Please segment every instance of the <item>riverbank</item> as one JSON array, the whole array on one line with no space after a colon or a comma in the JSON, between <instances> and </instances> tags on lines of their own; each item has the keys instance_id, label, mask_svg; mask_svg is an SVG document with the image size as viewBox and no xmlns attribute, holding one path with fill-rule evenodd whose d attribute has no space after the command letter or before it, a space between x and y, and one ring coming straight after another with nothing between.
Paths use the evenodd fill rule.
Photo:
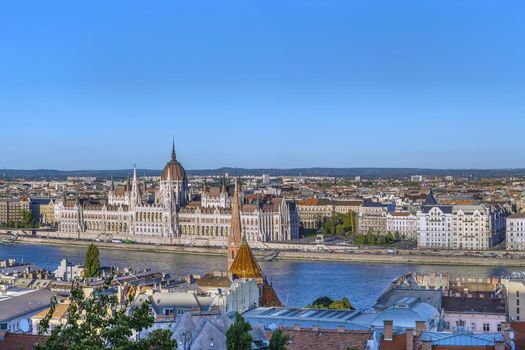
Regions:
<instances>
[{"instance_id":1,"label":"riverbank","mask_svg":"<svg viewBox=\"0 0 525 350\"><path fill-rule=\"evenodd\" d=\"M482 256L464 255L458 255L458 252L444 251L431 251L399 250L394 253L388 250L357 250L347 252L321 251L280 250L276 259L287 260L317 261L350 262L382 264L405 264L428 265L475 266L525 267L525 258L518 253L504 257L502 252L474 252ZM194 247L175 245L161 245L134 243L120 243L96 242L98 247L106 249L151 252L173 254L184 254L220 256L226 255L226 249L214 247ZM72 240L26 236L19 236L16 244L65 246L72 247L87 247L93 241ZM267 250L254 249L254 254L261 258L271 253Z\"/></svg>"}]
</instances>

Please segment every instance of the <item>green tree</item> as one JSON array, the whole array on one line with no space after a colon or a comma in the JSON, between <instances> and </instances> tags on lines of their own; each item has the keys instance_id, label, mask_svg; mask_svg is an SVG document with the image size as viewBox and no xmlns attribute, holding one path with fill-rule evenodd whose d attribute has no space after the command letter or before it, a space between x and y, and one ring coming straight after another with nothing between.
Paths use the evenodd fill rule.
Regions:
<instances>
[{"instance_id":1,"label":"green tree","mask_svg":"<svg viewBox=\"0 0 525 350\"><path fill-rule=\"evenodd\" d=\"M21 212L20 227L27 228L32 227L34 226L34 222L31 210L25 209L21 209Z\"/></svg>"},{"instance_id":2,"label":"green tree","mask_svg":"<svg viewBox=\"0 0 525 350\"><path fill-rule=\"evenodd\" d=\"M357 237L357 240L356 240L359 245L365 245L366 243L366 239L365 235L361 234L360 233Z\"/></svg>"},{"instance_id":3,"label":"green tree","mask_svg":"<svg viewBox=\"0 0 525 350\"><path fill-rule=\"evenodd\" d=\"M84 277L94 277L98 276L100 266L99 257L99 252L98 248L95 244L91 243L89 246L85 256L84 269Z\"/></svg>"},{"instance_id":4,"label":"green tree","mask_svg":"<svg viewBox=\"0 0 525 350\"><path fill-rule=\"evenodd\" d=\"M273 333L270 339L269 344L269 350L287 350L288 348L288 344L291 338L280 329L276 329Z\"/></svg>"},{"instance_id":5,"label":"green tree","mask_svg":"<svg viewBox=\"0 0 525 350\"><path fill-rule=\"evenodd\" d=\"M226 344L228 350L252 350L252 342L253 340L250 332L252 328L250 324L244 320L244 319L238 312L236 315L236 321L229 328L226 333Z\"/></svg>"},{"instance_id":6,"label":"green tree","mask_svg":"<svg viewBox=\"0 0 525 350\"><path fill-rule=\"evenodd\" d=\"M376 243L376 237L373 233L369 232L366 235L366 244L371 245L375 245Z\"/></svg>"},{"instance_id":7,"label":"green tree","mask_svg":"<svg viewBox=\"0 0 525 350\"><path fill-rule=\"evenodd\" d=\"M328 308L331 309L352 309L352 306L348 298L344 297L340 300L336 300L331 303Z\"/></svg>"},{"instance_id":8,"label":"green tree","mask_svg":"<svg viewBox=\"0 0 525 350\"><path fill-rule=\"evenodd\" d=\"M51 330L50 335L44 344L38 344L34 349L39 350L79 350L83 349L98 350L114 349L127 350L171 350L176 349L177 345L176 341L171 339L173 333L169 330L156 330L151 332L144 339L135 339L135 335L152 326L155 318L150 314L150 302L145 302L135 308L128 309L131 299L119 304L115 295L106 292L109 287L109 280L100 288L94 291L87 299L78 280L74 280L70 295L66 323ZM54 312L57 301L54 297L49 311L40 324L40 334L47 332L50 328L49 322Z\"/></svg>"},{"instance_id":9,"label":"green tree","mask_svg":"<svg viewBox=\"0 0 525 350\"><path fill-rule=\"evenodd\" d=\"M318 298L310 305L307 305L306 308L319 309L350 309L353 307L352 306L348 298L344 297L340 300L333 300L327 296L323 296Z\"/></svg>"}]
</instances>

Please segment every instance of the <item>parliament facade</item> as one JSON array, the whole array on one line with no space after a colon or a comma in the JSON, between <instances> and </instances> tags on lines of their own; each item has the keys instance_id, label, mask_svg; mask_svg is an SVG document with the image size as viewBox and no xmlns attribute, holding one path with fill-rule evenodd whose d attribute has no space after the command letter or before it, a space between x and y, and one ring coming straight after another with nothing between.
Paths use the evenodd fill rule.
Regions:
<instances>
[{"instance_id":1,"label":"parliament facade","mask_svg":"<svg viewBox=\"0 0 525 350\"><path fill-rule=\"evenodd\" d=\"M164 168L157 184L151 188L147 188L146 183L139 181L135 169L132 178L126 186L117 188L112 184L105 201L94 203L78 198L71 200L65 194L55 207L55 218L58 223L57 236L61 238L128 240L145 243L226 246L232 215L232 189L223 178L221 186L209 188L205 185L202 191L200 201L191 201L188 178L184 169L176 158L175 148L173 146L171 158ZM241 219L246 239L251 242L261 242L290 240L299 237L299 218L295 203L282 198L273 198L269 203L241 204Z\"/></svg>"}]
</instances>

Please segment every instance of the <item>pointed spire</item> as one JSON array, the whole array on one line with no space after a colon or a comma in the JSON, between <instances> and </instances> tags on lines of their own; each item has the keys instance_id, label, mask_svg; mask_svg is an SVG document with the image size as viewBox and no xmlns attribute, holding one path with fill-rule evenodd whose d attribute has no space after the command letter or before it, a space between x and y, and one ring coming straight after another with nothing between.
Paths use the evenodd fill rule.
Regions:
<instances>
[{"instance_id":1,"label":"pointed spire","mask_svg":"<svg viewBox=\"0 0 525 350\"><path fill-rule=\"evenodd\" d=\"M242 229L240 208L239 197L240 186L239 181L235 181L235 189L233 198L231 220L231 225L230 230L228 236L228 269L229 271L236 257L242 242Z\"/></svg>"},{"instance_id":2,"label":"pointed spire","mask_svg":"<svg viewBox=\"0 0 525 350\"><path fill-rule=\"evenodd\" d=\"M208 191L207 183L207 179L205 175L204 180L203 189L203 193L207 193Z\"/></svg>"},{"instance_id":3,"label":"pointed spire","mask_svg":"<svg viewBox=\"0 0 525 350\"><path fill-rule=\"evenodd\" d=\"M140 202L140 196L138 184L137 174L136 170L136 166L134 163L133 176L131 191L131 202L132 206L137 206Z\"/></svg>"},{"instance_id":4,"label":"pointed spire","mask_svg":"<svg viewBox=\"0 0 525 350\"><path fill-rule=\"evenodd\" d=\"M226 180L224 174L221 178L221 193L225 193L227 192L226 187Z\"/></svg>"},{"instance_id":5,"label":"pointed spire","mask_svg":"<svg viewBox=\"0 0 525 350\"><path fill-rule=\"evenodd\" d=\"M235 243L240 244L241 242L240 237L241 239L242 231L240 213L239 191L240 191L239 187L240 187L239 181L236 179L235 183L235 187L232 205L232 212L231 229L231 233L235 241Z\"/></svg>"},{"instance_id":6,"label":"pointed spire","mask_svg":"<svg viewBox=\"0 0 525 350\"><path fill-rule=\"evenodd\" d=\"M113 191L115 190L113 177L111 174L111 184L110 188L111 192L115 192Z\"/></svg>"},{"instance_id":7,"label":"pointed spire","mask_svg":"<svg viewBox=\"0 0 525 350\"><path fill-rule=\"evenodd\" d=\"M172 150L171 154L171 158L172 160L176 160L176 154L174 141L174 137L173 136Z\"/></svg>"}]
</instances>

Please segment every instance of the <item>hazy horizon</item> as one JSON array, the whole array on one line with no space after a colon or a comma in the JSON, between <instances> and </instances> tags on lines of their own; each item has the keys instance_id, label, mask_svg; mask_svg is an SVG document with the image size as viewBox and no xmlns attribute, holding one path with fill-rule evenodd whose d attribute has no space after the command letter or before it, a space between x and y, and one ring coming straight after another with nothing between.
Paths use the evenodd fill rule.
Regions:
<instances>
[{"instance_id":1,"label":"hazy horizon","mask_svg":"<svg viewBox=\"0 0 525 350\"><path fill-rule=\"evenodd\" d=\"M487 0L367 1L352 0L183 2L158 0L147 2L89 0L44 2L32 0L0 4L0 131L0 169L128 169L134 164L143 169L161 169L169 158L174 136L178 158L186 169L215 169L226 165L242 168L371 168L490 169L525 168L525 98L525 20L525 3L521 1L492 2Z\"/></svg>"}]
</instances>

